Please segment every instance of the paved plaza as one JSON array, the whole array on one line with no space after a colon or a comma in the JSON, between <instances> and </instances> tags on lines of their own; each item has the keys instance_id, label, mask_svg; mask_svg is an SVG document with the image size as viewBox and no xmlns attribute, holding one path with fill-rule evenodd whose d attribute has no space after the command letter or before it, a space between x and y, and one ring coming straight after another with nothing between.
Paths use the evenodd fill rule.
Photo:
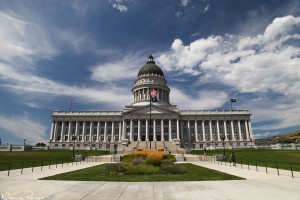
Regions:
<instances>
[{"instance_id":1,"label":"paved plaza","mask_svg":"<svg viewBox=\"0 0 300 200\"><path fill-rule=\"evenodd\" d=\"M294 174L296 178L292 178L290 174L282 173L279 177L276 173L252 170L239 167L233 167L204 162L191 162L198 165L246 178L248 180L218 181L196 181L174 182L111 182L101 181L97 182L93 181L65 181L37 180L40 178L66 172L102 164L94 162L77 165L61 166L42 169L43 171L39 170L25 169L21 175L19 170L12 170L8 178L7 172L0 172L0 189L1 199L18 199L22 200L29 199L92 199L133 200L137 199L150 200L166 199L170 200L179 199L212 199L216 200L237 199L246 199L265 200L269 199L276 200L300 200L300 176L299 172Z\"/></svg>"}]
</instances>

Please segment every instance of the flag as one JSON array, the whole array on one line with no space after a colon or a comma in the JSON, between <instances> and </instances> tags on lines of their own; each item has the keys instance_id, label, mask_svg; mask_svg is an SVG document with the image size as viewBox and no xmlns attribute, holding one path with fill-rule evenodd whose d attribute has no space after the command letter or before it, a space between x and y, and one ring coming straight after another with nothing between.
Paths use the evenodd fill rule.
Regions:
<instances>
[{"instance_id":1,"label":"flag","mask_svg":"<svg viewBox=\"0 0 300 200\"><path fill-rule=\"evenodd\" d=\"M236 102L236 99L231 99L231 102Z\"/></svg>"},{"instance_id":2,"label":"flag","mask_svg":"<svg viewBox=\"0 0 300 200\"><path fill-rule=\"evenodd\" d=\"M150 94L151 94L151 102L157 102L157 91L153 89L152 90Z\"/></svg>"}]
</instances>

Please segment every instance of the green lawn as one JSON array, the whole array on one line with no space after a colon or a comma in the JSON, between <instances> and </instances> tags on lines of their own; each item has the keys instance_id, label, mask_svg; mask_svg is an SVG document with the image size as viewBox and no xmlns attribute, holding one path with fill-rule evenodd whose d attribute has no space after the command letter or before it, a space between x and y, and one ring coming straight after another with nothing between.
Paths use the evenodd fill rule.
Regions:
<instances>
[{"instance_id":1,"label":"green lawn","mask_svg":"<svg viewBox=\"0 0 300 200\"><path fill-rule=\"evenodd\" d=\"M230 150L226 149L226 161L230 162L230 155L233 150L237 158L236 159L237 163L241 163L246 164L255 165L261 166L265 166L267 164L268 167L271 167L276 168L278 164L278 168L290 170L290 164L292 164L292 168L296 171L300 171L300 151L298 150L280 150L258 149L248 149ZM217 154L222 154L223 156L223 150L207 150L207 155L211 156ZM192 154L203 155L203 150L195 150Z\"/></svg>"},{"instance_id":2,"label":"green lawn","mask_svg":"<svg viewBox=\"0 0 300 200\"><path fill-rule=\"evenodd\" d=\"M44 178L41 180L65 180L88 181L106 181L129 182L148 182L171 181L201 181L224 180L244 180L242 178L213 170L187 163L188 164L176 164L185 170L187 174L181 174L163 175L159 174L151 175L105 175L104 173L105 167L110 164L97 165L97 166L79 170L57 175Z\"/></svg>"},{"instance_id":3,"label":"green lawn","mask_svg":"<svg viewBox=\"0 0 300 200\"><path fill-rule=\"evenodd\" d=\"M11 169L18 169L22 167L22 163L24 162L24 168L27 167L31 167L33 166L33 162L31 161L34 161L34 166L48 165L51 163L51 164L71 162L73 153L71 150L42 150L40 151L17 152L0 152L0 171L2 171L7 170L9 166L8 163L12 163L11 165ZM107 151L89 150L75 150L75 155L91 156L102 155L106 155L110 153Z\"/></svg>"}]
</instances>

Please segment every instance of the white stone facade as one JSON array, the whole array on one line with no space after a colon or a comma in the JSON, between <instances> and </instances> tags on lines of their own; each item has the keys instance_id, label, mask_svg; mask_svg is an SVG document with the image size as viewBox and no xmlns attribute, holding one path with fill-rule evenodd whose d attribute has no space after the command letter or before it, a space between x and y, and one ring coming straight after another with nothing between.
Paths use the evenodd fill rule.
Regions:
<instances>
[{"instance_id":1,"label":"white stone facade","mask_svg":"<svg viewBox=\"0 0 300 200\"><path fill-rule=\"evenodd\" d=\"M153 57L149 57L147 63L140 71L132 91L133 103L127 106L121 111L53 111L50 138L50 146L68 147L73 145L72 135L76 137L75 143L77 147L111 148L115 148L124 141L180 141L181 148L200 148L215 146L223 146L222 139L224 137L226 146L246 146L251 145L252 141L251 114L248 110L178 110L175 105L171 105L169 96L170 90L164 77L163 73L153 60ZM153 89L158 90L157 101L150 104L150 92Z\"/></svg>"}]
</instances>

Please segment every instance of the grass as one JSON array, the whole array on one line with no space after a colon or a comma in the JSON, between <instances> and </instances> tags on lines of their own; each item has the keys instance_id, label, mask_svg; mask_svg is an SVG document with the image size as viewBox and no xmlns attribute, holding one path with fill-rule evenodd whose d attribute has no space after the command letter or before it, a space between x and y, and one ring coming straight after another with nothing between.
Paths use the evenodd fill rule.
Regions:
<instances>
[{"instance_id":1,"label":"grass","mask_svg":"<svg viewBox=\"0 0 300 200\"><path fill-rule=\"evenodd\" d=\"M230 158L229 158L232 151L234 151L234 152L236 156L236 162L239 163L248 164L253 165L264 166L267 164L268 167L276 168L278 163L278 168L283 169L290 170L291 168L290 164L292 164L292 168L296 171L300 171L300 151L294 150L281 150L259 149L243 149L227 150L226 148L226 161L230 163ZM222 154L223 156L223 150L207 150L207 155L210 156L218 154ZM194 149L193 154L202 155L203 155L203 150L195 150Z\"/></svg>"},{"instance_id":2,"label":"grass","mask_svg":"<svg viewBox=\"0 0 300 200\"><path fill-rule=\"evenodd\" d=\"M33 160L34 162L34 166L49 165L50 163L53 164L59 164L69 162L73 161L72 160L73 152L70 150L43 150L39 151L19 152L0 152L0 171L8 170L9 164L7 163L12 163L11 165L11 169L20 169L22 166L23 161L24 163L24 168L33 166ZM75 155L91 156L102 155L106 155L110 153L108 151L104 151L80 150L75 150Z\"/></svg>"},{"instance_id":3,"label":"grass","mask_svg":"<svg viewBox=\"0 0 300 200\"><path fill-rule=\"evenodd\" d=\"M64 180L87 181L105 181L128 182L150 182L173 181L202 181L225 180L243 180L243 178L235 176L209 169L191 164L187 163L188 164L176 164L187 172L184 174L178 174L166 175L162 174L144 175L110 175L105 175L105 169L108 164L104 164L93 167L88 168L57 175L44 178L41 180Z\"/></svg>"}]
</instances>

